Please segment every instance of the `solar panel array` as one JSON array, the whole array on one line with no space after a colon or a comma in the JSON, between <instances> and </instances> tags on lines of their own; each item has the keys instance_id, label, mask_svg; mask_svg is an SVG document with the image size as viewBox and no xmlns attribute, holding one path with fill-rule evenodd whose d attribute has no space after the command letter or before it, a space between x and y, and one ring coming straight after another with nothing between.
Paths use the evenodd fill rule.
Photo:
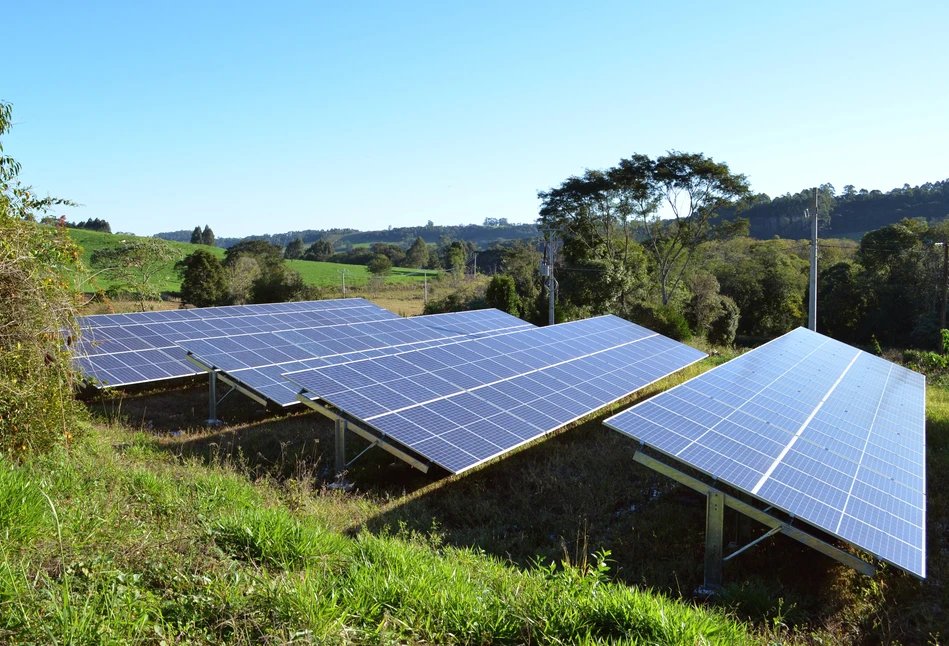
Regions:
<instances>
[{"instance_id":1,"label":"solar panel array","mask_svg":"<svg viewBox=\"0 0 949 646\"><path fill-rule=\"evenodd\" d=\"M400 318L395 314L362 299L316 301L188 309L124 314L95 315L83 317L78 321L83 335L73 347L74 359L79 370L103 386L121 386L199 374L198 370L184 358L186 353L175 344L180 340L199 337L281 330L362 321L372 321Z\"/></svg>"},{"instance_id":2,"label":"solar panel array","mask_svg":"<svg viewBox=\"0 0 949 646\"><path fill-rule=\"evenodd\" d=\"M285 375L312 396L319 398L364 421L368 425L454 473L462 472L590 413L704 357L704 353L611 315L563 324L517 331L474 340L331 366Z\"/></svg>"},{"instance_id":3,"label":"solar panel array","mask_svg":"<svg viewBox=\"0 0 949 646\"><path fill-rule=\"evenodd\" d=\"M184 341L178 344L209 369L216 369L236 380L242 385L283 406L298 403L296 396L299 388L282 377L285 373L403 352L413 349L431 347L535 326L495 309L462 312L274 332L268 332Z\"/></svg>"},{"instance_id":4,"label":"solar panel array","mask_svg":"<svg viewBox=\"0 0 949 646\"><path fill-rule=\"evenodd\" d=\"M805 329L799 329L606 420L607 425L851 543L918 576L925 577L925 380L924 376Z\"/></svg>"}]
</instances>

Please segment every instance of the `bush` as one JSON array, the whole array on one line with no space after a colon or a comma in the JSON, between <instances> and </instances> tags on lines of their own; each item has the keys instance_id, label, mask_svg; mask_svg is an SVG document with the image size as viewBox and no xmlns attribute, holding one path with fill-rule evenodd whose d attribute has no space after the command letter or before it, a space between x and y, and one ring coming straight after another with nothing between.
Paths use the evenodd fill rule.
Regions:
<instances>
[{"instance_id":1,"label":"bush","mask_svg":"<svg viewBox=\"0 0 949 646\"><path fill-rule=\"evenodd\" d=\"M228 304L230 298L230 285L224 268L219 259L213 254L203 249L199 249L182 260L175 264L175 268L182 277L181 294L184 301L199 307L205 307Z\"/></svg>"},{"instance_id":2,"label":"bush","mask_svg":"<svg viewBox=\"0 0 949 646\"><path fill-rule=\"evenodd\" d=\"M375 276L386 276L391 272L392 266L391 260L386 255L380 254L376 254L367 264L367 268L370 273Z\"/></svg>"},{"instance_id":3,"label":"bush","mask_svg":"<svg viewBox=\"0 0 949 646\"><path fill-rule=\"evenodd\" d=\"M692 331L687 321L683 315L670 306L639 306L633 310L630 320L660 334L681 342L689 342L692 338Z\"/></svg>"},{"instance_id":4,"label":"bush","mask_svg":"<svg viewBox=\"0 0 949 646\"><path fill-rule=\"evenodd\" d=\"M501 274L497 274L491 280L486 290L485 299L486 306L495 308L515 316L519 316L519 298L516 291L516 287L514 279L509 276Z\"/></svg>"},{"instance_id":5,"label":"bush","mask_svg":"<svg viewBox=\"0 0 949 646\"><path fill-rule=\"evenodd\" d=\"M721 310L719 316L712 321L709 327L707 335L707 339L710 343L721 346L729 346L734 342L738 327L740 318L740 312L738 307L734 300L727 296L721 296Z\"/></svg>"},{"instance_id":6,"label":"bush","mask_svg":"<svg viewBox=\"0 0 949 646\"><path fill-rule=\"evenodd\" d=\"M80 249L70 239L63 226L46 227L15 216L6 210L7 203L0 202L0 450L10 455L20 456L30 451L44 451L80 435L82 409L72 396L78 378L73 369L70 352L63 341L77 337L76 312L76 294L66 281L65 271L69 268L78 268Z\"/></svg>"}]
</instances>

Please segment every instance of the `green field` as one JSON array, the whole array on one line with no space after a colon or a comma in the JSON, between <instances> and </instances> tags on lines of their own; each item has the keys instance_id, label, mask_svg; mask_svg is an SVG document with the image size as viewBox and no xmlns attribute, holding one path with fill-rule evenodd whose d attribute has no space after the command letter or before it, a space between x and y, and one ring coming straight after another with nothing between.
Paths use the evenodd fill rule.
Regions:
<instances>
[{"instance_id":1,"label":"green field","mask_svg":"<svg viewBox=\"0 0 949 646\"><path fill-rule=\"evenodd\" d=\"M306 283L319 287L335 287L341 284L341 271L347 271L346 280L347 286L355 286L366 285L371 277L365 266L298 260L288 261L289 266L300 273ZM69 229L70 236L83 248L82 262L89 269L92 254L95 250L117 246L124 240L136 237L77 229ZM181 280L173 268L173 263L169 263L166 270L159 273L154 282L155 286L162 292L176 292L180 290ZM385 279L386 284L403 284L419 282L424 278L414 270L403 268L393 268L392 274ZM83 292L94 292L98 289L107 290L113 286L113 282L103 275L95 276L91 274L80 278ZM222 248L169 241L170 245L180 250L183 256L193 253L198 248L204 249L224 259L224 252ZM435 272L429 272L430 279Z\"/></svg>"}]
</instances>

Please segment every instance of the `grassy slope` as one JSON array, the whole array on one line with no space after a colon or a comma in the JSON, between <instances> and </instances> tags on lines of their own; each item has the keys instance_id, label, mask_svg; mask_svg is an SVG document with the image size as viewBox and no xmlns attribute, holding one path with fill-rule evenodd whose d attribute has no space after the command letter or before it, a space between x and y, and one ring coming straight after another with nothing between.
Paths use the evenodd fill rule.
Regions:
<instances>
[{"instance_id":1,"label":"grassy slope","mask_svg":"<svg viewBox=\"0 0 949 646\"><path fill-rule=\"evenodd\" d=\"M300 273L308 284L323 287L336 287L341 283L338 271L347 270L347 285L360 286L368 283L370 276L365 266L297 260L288 264ZM128 237L119 235L76 229L69 229L70 235L84 250L82 259L85 266L89 266L92 253L98 249L115 246ZM167 292L179 291L181 281L173 269L173 263L169 263L167 270L160 273L156 283L160 291ZM399 268L395 268L385 282L393 284L413 284L423 280L422 276L407 276L414 270ZM168 242L180 250L184 256L199 248L207 250L223 259L225 251L220 248L186 243ZM112 286L111 281L101 276L95 278L93 282L83 286L84 291L91 292L96 288L107 289Z\"/></svg>"},{"instance_id":2,"label":"grassy slope","mask_svg":"<svg viewBox=\"0 0 949 646\"><path fill-rule=\"evenodd\" d=\"M0 546L0 638L18 642L75 643L555 643L607 642L681 644L746 642L743 627L717 613L608 581L598 567L518 570L476 549L443 546L436 536L411 533L345 535L330 524L350 502L345 494L307 488L306 482L259 479L253 484L241 470L226 464L211 465L170 455L152 436L100 425L88 445L15 468L0 461L0 513L7 536Z\"/></svg>"},{"instance_id":3,"label":"grassy slope","mask_svg":"<svg viewBox=\"0 0 949 646\"><path fill-rule=\"evenodd\" d=\"M745 629L712 610L668 601L700 583L705 507L700 497L632 463L633 443L599 424L608 412L461 477L417 473L377 449L358 459L349 476L360 488L351 494L328 490L321 482L333 450L331 425L312 413L261 418L252 401L231 397L221 411L232 424L222 429L200 429L206 411L206 386L121 396L92 407L101 422L88 445L14 469L0 463L0 527L7 533L0 545L0 641L182 642L443 643L572 643L623 639L665 643L742 643ZM773 643L941 643L949 613L949 539L943 529L949 520L949 392L943 384L928 389L929 577L924 584L889 568L869 580L784 537L771 538L727 565L724 601L755 624L750 640ZM709 359L650 389L653 393L700 372L723 359ZM609 550L610 572L601 571L593 554ZM565 561L574 565L552 571L537 564ZM351 440L350 458L365 448ZM659 596L638 592L644 587L660 591Z\"/></svg>"}]
</instances>

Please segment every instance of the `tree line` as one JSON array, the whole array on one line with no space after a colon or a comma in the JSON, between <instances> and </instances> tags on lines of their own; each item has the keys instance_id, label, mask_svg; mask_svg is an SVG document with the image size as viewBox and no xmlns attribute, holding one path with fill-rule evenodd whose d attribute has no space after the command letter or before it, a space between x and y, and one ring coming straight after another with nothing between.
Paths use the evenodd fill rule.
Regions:
<instances>
[{"instance_id":1,"label":"tree line","mask_svg":"<svg viewBox=\"0 0 949 646\"><path fill-rule=\"evenodd\" d=\"M612 313L681 340L702 336L717 344L761 342L807 324L809 241L778 238L762 241L749 236L749 220L735 216L735 205L752 198L745 177L703 155L673 152L655 159L637 154L606 170L590 170L541 193L540 228L551 233L557 247L555 266L557 320L567 320ZM938 348L945 323L949 233L947 221L931 225L920 219L904 219L869 232L858 242L845 239L825 239L819 244L818 330L849 343L872 345L877 342L900 347ZM481 291L466 290L429 304L428 312L494 306L539 324L547 323L546 288L537 270L542 256L534 245L518 244L502 251L501 272ZM794 199L800 220L814 199L813 190ZM817 216L826 223L832 206L830 199ZM833 190L827 185L818 188L823 195Z\"/></svg>"},{"instance_id":2,"label":"tree line","mask_svg":"<svg viewBox=\"0 0 949 646\"><path fill-rule=\"evenodd\" d=\"M835 237L860 234L908 219L916 219L933 222L943 219L949 211L949 180L912 187L907 184L884 193L879 190L856 189L853 185L846 185L840 194L830 183L819 186L819 203L821 224L827 234ZM793 194L789 193L773 198L763 193L748 196L739 203L720 210L719 215L722 219L733 219L740 216L749 220L751 236L761 239L777 236L785 238L808 237L808 227L803 210L813 203L813 189L808 188Z\"/></svg>"}]
</instances>

